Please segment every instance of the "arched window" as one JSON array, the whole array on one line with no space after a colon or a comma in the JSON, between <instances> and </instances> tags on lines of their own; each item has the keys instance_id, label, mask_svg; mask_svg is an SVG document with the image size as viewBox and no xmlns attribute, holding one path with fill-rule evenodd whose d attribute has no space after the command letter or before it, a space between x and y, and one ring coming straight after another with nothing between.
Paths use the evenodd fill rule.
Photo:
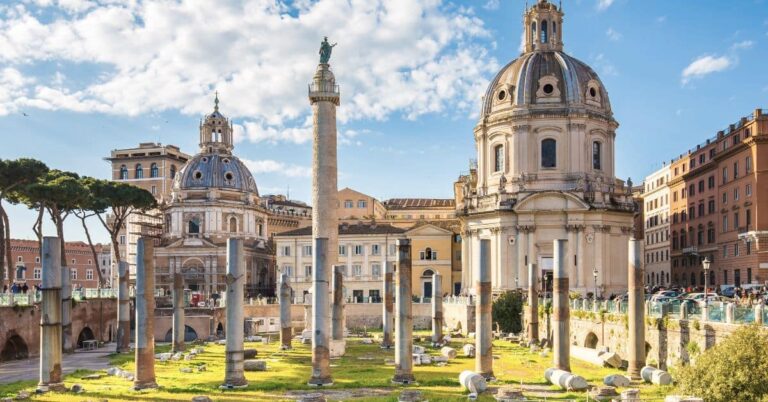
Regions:
<instances>
[{"instance_id":1,"label":"arched window","mask_svg":"<svg viewBox=\"0 0 768 402\"><path fill-rule=\"evenodd\" d=\"M536 23L534 20L531 25L531 40L534 44L536 41L537 36L536 27Z\"/></svg>"},{"instance_id":2,"label":"arched window","mask_svg":"<svg viewBox=\"0 0 768 402\"><path fill-rule=\"evenodd\" d=\"M494 148L494 172L498 172L503 171L504 167L504 149L503 145L496 145Z\"/></svg>"},{"instance_id":3,"label":"arched window","mask_svg":"<svg viewBox=\"0 0 768 402\"><path fill-rule=\"evenodd\" d=\"M188 233L191 234L199 234L200 232L200 221L198 217L194 217L189 220L188 225Z\"/></svg>"},{"instance_id":4,"label":"arched window","mask_svg":"<svg viewBox=\"0 0 768 402\"><path fill-rule=\"evenodd\" d=\"M137 164L135 167L135 178L137 179L141 179L144 177L143 172L143 168L141 164Z\"/></svg>"},{"instance_id":5,"label":"arched window","mask_svg":"<svg viewBox=\"0 0 768 402\"><path fill-rule=\"evenodd\" d=\"M425 259L428 260L432 260L432 249L428 247L425 250Z\"/></svg>"},{"instance_id":6,"label":"arched window","mask_svg":"<svg viewBox=\"0 0 768 402\"><path fill-rule=\"evenodd\" d=\"M422 277L432 277L434 275L434 271L430 269L423 270Z\"/></svg>"},{"instance_id":7,"label":"arched window","mask_svg":"<svg viewBox=\"0 0 768 402\"><path fill-rule=\"evenodd\" d=\"M122 165L120 169L120 179L123 180L128 180L128 170L126 166L127 165Z\"/></svg>"},{"instance_id":8,"label":"arched window","mask_svg":"<svg viewBox=\"0 0 768 402\"><path fill-rule=\"evenodd\" d=\"M556 141L553 139L544 139L541 143L541 167L546 168L556 168Z\"/></svg>"},{"instance_id":9,"label":"arched window","mask_svg":"<svg viewBox=\"0 0 768 402\"><path fill-rule=\"evenodd\" d=\"M547 39L548 31L548 24L546 20L541 22L541 43L547 43L548 37Z\"/></svg>"},{"instance_id":10,"label":"arched window","mask_svg":"<svg viewBox=\"0 0 768 402\"><path fill-rule=\"evenodd\" d=\"M602 150L602 144L598 141L594 141L592 145L592 157L593 169L601 170Z\"/></svg>"},{"instance_id":11,"label":"arched window","mask_svg":"<svg viewBox=\"0 0 768 402\"><path fill-rule=\"evenodd\" d=\"M172 165L170 169L170 177L172 180L175 179L176 171L176 166L174 165Z\"/></svg>"},{"instance_id":12,"label":"arched window","mask_svg":"<svg viewBox=\"0 0 768 402\"><path fill-rule=\"evenodd\" d=\"M229 222L229 231L232 233L236 233L237 231L237 221L235 217L230 217Z\"/></svg>"},{"instance_id":13,"label":"arched window","mask_svg":"<svg viewBox=\"0 0 768 402\"><path fill-rule=\"evenodd\" d=\"M700 282L703 286L705 282L705 276L703 271L701 272L700 273L700 279L699 284Z\"/></svg>"},{"instance_id":14,"label":"arched window","mask_svg":"<svg viewBox=\"0 0 768 402\"><path fill-rule=\"evenodd\" d=\"M552 21L552 35L555 39L556 41L557 35L557 22Z\"/></svg>"},{"instance_id":15,"label":"arched window","mask_svg":"<svg viewBox=\"0 0 768 402\"><path fill-rule=\"evenodd\" d=\"M156 163L152 163L150 169L150 177L154 178L158 177L159 173L158 171L158 167Z\"/></svg>"}]
</instances>

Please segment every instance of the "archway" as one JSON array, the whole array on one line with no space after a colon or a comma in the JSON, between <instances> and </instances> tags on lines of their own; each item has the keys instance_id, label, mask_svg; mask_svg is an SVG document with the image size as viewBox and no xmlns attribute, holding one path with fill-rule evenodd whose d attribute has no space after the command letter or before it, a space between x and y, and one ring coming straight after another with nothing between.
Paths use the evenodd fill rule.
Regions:
<instances>
[{"instance_id":1,"label":"archway","mask_svg":"<svg viewBox=\"0 0 768 402\"><path fill-rule=\"evenodd\" d=\"M587 334L587 335L584 342L584 347L586 347L592 349L596 349L599 341L597 335L591 332Z\"/></svg>"},{"instance_id":2,"label":"archway","mask_svg":"<svg viewBox=\"0 0 768 402\"><path fill-rule=\"evenodd\" d=\"M198 339L198 336L196 332L191 326L185 325L185 329L184 340L186 342L191 342ZM166 333L164 341L167 342L173 342L173 331L171 327Z\"/></svg>"},{"instance_id":3,"label":"archway","mask_svg":"<svg viewBox=\"0 0 768 402\"><path fill-rule=\"evenodd\" d=\"M3 348L0 352L0 361L16 360L25 359L29 357L28 348L25 341L19 335L15 334L8 338Z\"/></svg>"},{"instance_id":4,"label":"archway","mask_svg":"<svg viewBox=\"0 0 768 402\"><path fill-rule=\"evenodd\" d=\"M78 348L82 348L83 347L83 343L84 341L93 340L96 338L95 337L92 330L88 327L84 327L78 336L77 342L77 346Z\"/></svg>"}]
</instances>

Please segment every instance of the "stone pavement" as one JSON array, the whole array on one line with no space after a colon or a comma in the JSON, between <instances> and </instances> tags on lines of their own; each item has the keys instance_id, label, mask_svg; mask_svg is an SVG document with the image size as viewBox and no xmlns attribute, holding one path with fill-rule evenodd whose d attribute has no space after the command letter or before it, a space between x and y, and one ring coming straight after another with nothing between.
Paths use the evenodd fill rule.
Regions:
<instances>
[{"instance_id":1,"label":"stone pavement","mask_svg":"<svg viewBox=\"0 0 768 402\"><path fill-rule=\"evenodd\" d=\"M73 372L78 369L105 370L109 367L109 360L107 356L115 351L115 344L108 344L105 346L96 350L84 351L78 350L73 354L64 354L62 358L63 360L63 371L65 375ZM8 383L27 380L39 380L39 356L34 358L23 360L17 360L0 363L0 384Z\"/></svg>"}]
</instances>

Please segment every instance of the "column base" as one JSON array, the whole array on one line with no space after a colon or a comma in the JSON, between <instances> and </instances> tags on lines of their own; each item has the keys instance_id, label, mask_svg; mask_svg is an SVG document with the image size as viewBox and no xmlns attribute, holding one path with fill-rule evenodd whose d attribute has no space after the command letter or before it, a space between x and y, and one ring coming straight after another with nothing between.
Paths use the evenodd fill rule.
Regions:
<instances>
[{"instance_id":1,"label":"column base","mask_svg":"<svg viewBox=\"0 0 768 402\"><path fill-rule=\"evenodd\" d=\"M487 373L477 373L480 375L487 381L496 381L496 379L493 372L489 372Z\"/></svg>"},{"instance_id":2,"label":"column base","mask_svg":"<svg viewBox=\"0 0 768 402\"><path fill-rule=\"evenodd\" d=\"M131 388L135 391L139 391L145 389L155 389L159 388L158 384L154 381L149 381L147 382L135 382L133 387Z\"/></svg>"},{"instance_id":3,"label":"column base","mask_svg":"<svg viewBox=\"0 0 768 402\"><path fill-rule=\"evenodd\" d=\"M185 345L183 344L179 345L174 345L172 348L172 352L176 353L179 352L184 352L186 349Z\"/></svg>"},{"instance_id":4,"label":"column base","mask_svg":"<svg viewBox=\"0 0 768 402\"><path fill-rule=\"evenodd\" d=\"M42 393L46 393L50 391L57 392L66 392L67 390L66 386L62 383L51 383L47 384L38 384L37 388L36 388L35 392L39 394Z\"/></svg>"},{"instance_id":5,"label":"column base","mask_svg":"<svg viewBox=\"0 0 768 402\"><path fill-rule=\"evenodd\" d=\"M395 345L390 345L382 343L380 346L381 349L386 349L388 350L393 348L394 346Z\"/></svg>"},{"instance_id":6,"label":"column base","mask_svg":"<svg viewBox=\"0 0 768 402\"><path fill-rule=\"evenodd\" d=\"M396 374L392 379L392 383L394 383L404 385L408 385L413 384L415 383L415 379L413 375L414 374Z\"/></svg>"},{"instance_id":7,"label":"column base","mask_svg":"<svg viewBox=\"0 0 768 402\"><path fill-rule=\"evenodd\" d=\"M307 384L310 386L315 387L325 387L332 386L333 384L331 377L313 377L311 378L310 378Z\"/></svg>"},{"instance_id":8,"label":"column base","mask_svg":"<svg viewBox=\"0 0 768 402\"><path fill-rule=\"evenodd\" d=\"M219 387L220 390L227 390L242 389L247 388L248 384L247 382L244 384L234 384L226 383L220 386Z\"/></svg>"}]
</instances>

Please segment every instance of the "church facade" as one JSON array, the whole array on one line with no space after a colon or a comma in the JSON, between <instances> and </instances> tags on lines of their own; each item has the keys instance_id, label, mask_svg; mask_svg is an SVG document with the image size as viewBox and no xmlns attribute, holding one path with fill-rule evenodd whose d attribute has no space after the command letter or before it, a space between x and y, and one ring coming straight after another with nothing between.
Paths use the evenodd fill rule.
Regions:
<instances>
[{"instance_id":1,"label":"church facade","mask_svg":"<svg viewBox=\"0 0 768 402\"><path fill-rule=\"evenodd\" d=\"M456 183L457 199L457 214L463 222L462 256L464 292L471 293L478 269L480 239L491 239L492 288L496 291L528 287L527 263L536 263L540 278L551 278L553 259L553 239L568 239L567 262L571 289L584 294L597 291L599 297L625 291L627 280L627 243L632 231L635 204L631 195L631 183L616 178L614 170L614 146L618 122L614 119L607 91L598 76L589 66L563 52L563 10L545 0L540 0L524 13L525 51L501 70L490 83L483 99L479 121L474 130L478 163ZM551 281L536 285L551 288Z\"/></svg>"}]
</instances>

